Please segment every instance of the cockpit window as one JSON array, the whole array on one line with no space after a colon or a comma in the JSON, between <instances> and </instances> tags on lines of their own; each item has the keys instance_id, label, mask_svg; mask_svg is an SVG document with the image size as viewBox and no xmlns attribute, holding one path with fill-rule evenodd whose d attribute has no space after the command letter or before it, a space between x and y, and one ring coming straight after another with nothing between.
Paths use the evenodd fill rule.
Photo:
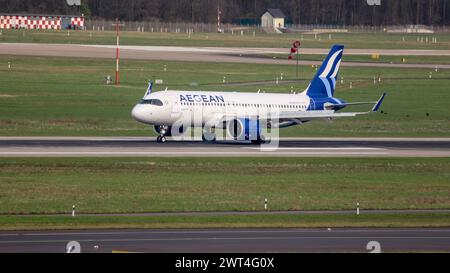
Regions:
<instances>
[{"instance_id":1,"label":"cockpit window","mask_svg":"<svg viewBox=\"0 0 450 273\"><path fill-rule=\"evenodd\" d=\"M161 100L157 99L142 99L140 102L140 104L147 104L159 106L163 106L163 102Z\"/></svg>"}]
</instances>

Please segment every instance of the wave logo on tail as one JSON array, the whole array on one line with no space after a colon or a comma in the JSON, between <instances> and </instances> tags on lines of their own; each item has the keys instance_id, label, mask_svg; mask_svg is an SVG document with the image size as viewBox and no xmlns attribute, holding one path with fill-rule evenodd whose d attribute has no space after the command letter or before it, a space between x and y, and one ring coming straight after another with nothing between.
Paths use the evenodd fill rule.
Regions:
<instances>
[{"instance_id":1,"label":"wave logo on tail","mask_svg":"<svg viewBox=\"0 0 450 273\"><path fill-rule=\"evenodd\" d=\"M335 45L333 47L312 81L307 90L307 95L313 98L318 98L333 97L336 84L336 79L338 74L343 53L344 49L344 45Z\"/></svg>"}]
</instances>

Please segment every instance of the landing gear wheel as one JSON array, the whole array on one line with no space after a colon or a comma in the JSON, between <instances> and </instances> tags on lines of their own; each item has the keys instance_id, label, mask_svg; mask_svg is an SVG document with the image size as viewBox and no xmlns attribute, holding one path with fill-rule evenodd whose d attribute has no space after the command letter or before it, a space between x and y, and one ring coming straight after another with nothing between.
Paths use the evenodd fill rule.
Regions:
<instances>
[{"instance_id":1,"label":"landing gear wheel","mask_svg":"<svg viewBox=\"0 0 450 273\"><path fill-rule=\"evenodd\" d=\"M202 136L202 141L204 142L211 143L216 141L216 135L213 133L203 133Z\"/></svg>"},{"instance_id":2,"label":"landing gear wheel","mask_svg":"<svg viewBox=\"0 0 450 273\"><path fill-rule=\"evenodd\" d=\"M158 144L159 143L163 143L167 141L165 140L167 140L165 136L158 136L157 139Z\"/></svg>"},{"instance_id":3,"label":"landing gear wheel","mask_svg":"<svg viewBox=\"0 0 450 273\"><path fill-rule=\"evenodd\" d=\"M266 141L264 136L259 136L257 140L251 140L251 143L255 145L257 145L264 144Z\"/></svg>"}]
</instances>

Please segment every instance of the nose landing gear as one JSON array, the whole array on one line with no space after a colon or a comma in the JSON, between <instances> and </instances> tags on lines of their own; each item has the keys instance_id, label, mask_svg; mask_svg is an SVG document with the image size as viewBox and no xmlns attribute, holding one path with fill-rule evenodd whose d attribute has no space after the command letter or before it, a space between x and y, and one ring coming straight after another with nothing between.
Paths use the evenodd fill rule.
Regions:
<instances>
[{"instance_id":1,"label":"nose landing gear","mask_svg":"<svg viewBox=\"0 0 450 273\"><path fill-rule=\"evenodd\" d=\"M167 140L166 136L170 136L171 130L170 126L162 125L158 126L155 126L155 129L158 134L159 132L159 136L157 138L157 142L159 143L163 143L167 141Z\"/></svg>"},{"instance_id":2,"label":"nose landing gear","mask_svg":"<svg viewBox=\"0 0 450 273\"><path fill-rule=\"evenodd\" d=\"M158 136L157 139L158 144L159 143L163 143L167 141L165 140L167 140L165 136Z\"/></svg>"}]
</instances>

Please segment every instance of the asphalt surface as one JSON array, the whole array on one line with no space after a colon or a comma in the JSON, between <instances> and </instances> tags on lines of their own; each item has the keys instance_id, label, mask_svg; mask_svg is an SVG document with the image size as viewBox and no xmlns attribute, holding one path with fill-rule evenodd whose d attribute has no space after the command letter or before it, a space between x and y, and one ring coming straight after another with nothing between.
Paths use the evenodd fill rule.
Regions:
<instances>
[{"instance_id":1,"label":"asphalt surface","mask_svg":"<svg viewBox=\"0 0 450 273\"><path fill-rule=\"evenodd\" d=\"M289 53L289 49L283 48L223 48L201 47L172 47L150 46L121 46L121 59L172 61L211 62L245 63L260 64L280 64L295 65L295 62L285 59L279 59L263 58L257 55L276 53L281 53L285 54ZM42 44L20 43L16 44L0 43L0 54L13 55L56 57L108 58L112 59L115 58L115 46L107 45L76 45ZM363 50L355 49L347 49L345 54L361 54L366 55L377 53L384 55L406 56L410 55L419 56L450 56L450 50L413 50L387 49L383 50L377 49L367 49ZM341 66L360 67L380 67L403 68L424 68L435 69L436 64L401 64L379 63L347 62L343 62ZM330 49L301 49L301 54L326 54ZM302 61L301 65L320 65L322 61ZM449 69L450 65L442 64L437 66L442 69Z\"/></svg>"},{"instance_id":2,"label":"asphalt surface","mask_svg":"<svg viewBox=\"0 0 450 273\"><path fill-rule=\"evenodd\" d=\"M241 156L303 156L328 157L450 157L450 138L427 139L407 138L283 138L270 144L260 146L250 145L249 143L221 142L208 144L198 141L179 141L169 140L165 143L157 143L154 138L129 137L8 137L0 137L0 157L59 157L63 156L72 157L92 157L121 156L125 157L142 156L154 157L199 156L228 156L232 157Z\"/></svg>"},{"instance_id":3,"label":"asphalt surface","mask_svg":"<svg viewBox=\"0 0 450 273\"><path fill-rule=\"evenodd\" d=\"M0 253L10 252L53 253L65 253L68 241L77 241L81 247L81 252L112 252L116 251L135 252L152 252L161 253L165 252L188 253L204 252L208 253L239 252L259 253L276 252L370 252L367 248L368 243L372 241L379 242L381 252L437 251L442 252L450 252L450 229L446 228L432 229L349 229L345 228L333 229L321 228L323 229L194 229L122 230L49 231L0 232Z\"/></svg>"}]
</instances>

